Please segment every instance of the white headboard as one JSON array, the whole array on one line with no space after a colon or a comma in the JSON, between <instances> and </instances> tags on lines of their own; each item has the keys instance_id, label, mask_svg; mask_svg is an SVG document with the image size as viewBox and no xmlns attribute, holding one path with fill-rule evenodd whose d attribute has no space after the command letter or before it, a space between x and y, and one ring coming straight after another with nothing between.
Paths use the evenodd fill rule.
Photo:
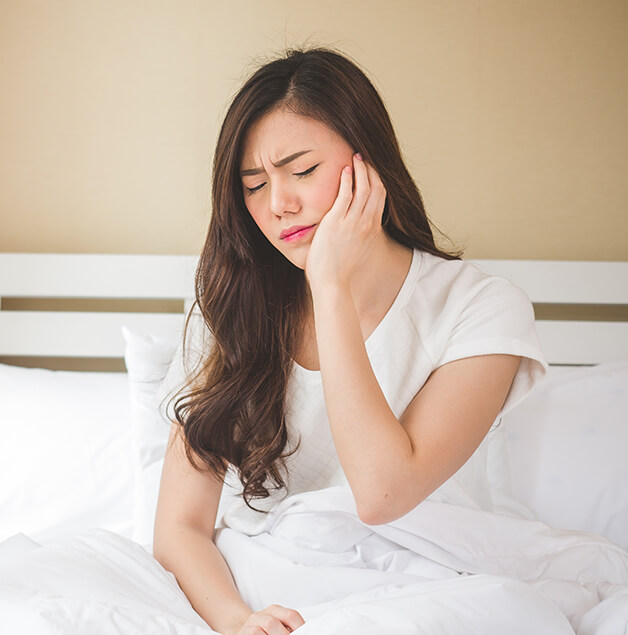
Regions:
<instances>
[{"instance_id":1,"label":"white headboard","mask_svg":"<svg viewBox=\"0 0 628 635\"><path fill-rule=\"evenodd\" d=\"M628 360L628 262L543 261L501 260L475 260L475 264L487 272L507 278L525 291L535 305L543 304L560 305L578 305L586 307L598 307L601 319L592 320L564 319L556 320L536 319L537 329L545 355L551 364L593 364L608 361ZM612 321L604 320L605 308L621 308L621 320Z\"/></svg>"},{"instance_id":2,"label":"white headboard","mask_svg":"<svg viewBox=\"0 0 628 635\"><path fill-rule=\"evenodd\" d=\"M161 300L180 300L180 313L162 312L93 311L5 310L0 303L0 356L20 356L121 358L125 348L120 326L126 326L141 332L162 335L175 335L181 332L186 307L190 305L194 296L194 273L197 261L196 256L44 254L14 254L2 253L0 257L0 298L23 298Z\"/></svg>"},{"instance_id":3,"label":"white headboard","mask_svg":"<svg viewBox=\"0 0 628 635\"><path fill-rule=\"evenodd\" d=\"M104 358L121 358L125 349L120 327L124 325L141 332L166 335L181 334L185 312L192 302L194 273L197 260L195 256L45 254L18 254L2 253L0 257L0 356ZM521 287L535 303L558 305L628 306L628 262L594 262L475 260L476 264L487 272L505 277ZM591 364L628 358L628 319L620 321L537 320L539 335L548 360L555 364ZM136 312L101 310L8 310L2 298L21 299L28 298L168 300L180 300L178 312Z\"/></svg>"}]
</instances>

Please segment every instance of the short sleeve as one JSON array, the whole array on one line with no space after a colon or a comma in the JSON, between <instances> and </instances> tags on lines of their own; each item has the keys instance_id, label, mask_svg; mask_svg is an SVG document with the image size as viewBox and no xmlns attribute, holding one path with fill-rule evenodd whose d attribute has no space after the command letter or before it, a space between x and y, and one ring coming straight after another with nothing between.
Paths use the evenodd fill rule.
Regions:
<instances>
[{"instance_id":1,"label":"short sleeve","mask_svg":"<svg viewBox=\"0 0 628 635\"><path fill-rule=\"evenodd\" d=\"M500 415L502 415L523 400L545 373L548 368L542 352L535 327L533 306L523 291L505 279L496 277L485 277L474 285L458 305L455 321L451 323L451 329L448 335L437 366L456 360L472 356L492 354L509 354L521 357L521 362Z\"/></svg>"}]
</instances>

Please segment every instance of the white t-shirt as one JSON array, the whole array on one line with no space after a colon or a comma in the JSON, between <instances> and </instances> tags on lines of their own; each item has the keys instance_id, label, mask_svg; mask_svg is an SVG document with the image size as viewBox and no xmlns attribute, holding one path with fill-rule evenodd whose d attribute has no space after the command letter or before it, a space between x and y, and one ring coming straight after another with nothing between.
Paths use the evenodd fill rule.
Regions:
<instances>
[{"instance_id":1,"label":"white t-shirt","mask_svg":"<svg viewBox=\"0 0 628 635\"><path fill-rule=\"evenodd\" d=\"M365 343L374 373L393 413L399 418L432 372L443 364L466 357L499 353L522 356L522 360L500 416L521 401L545 372L546 366L536 333L532 306L525 293L505 279L487 275L468 262L444 259L415 249L409 272L392 306ZM346 484L346 479L331 436L320 371L307 370L295 363L287 394L286 411L290 448L299 443L297 451L287 459L286 491L253 503L259 509L268 510L286 495ZM489 510L493 509L487 471L487 451L491 433L463 467L429 497L430 498ZM239 497L226 507L224 524L247 534L257 533L264 521L264 515L250 510Z\"/></svg>"},{"instance_id":2,"label":"white t-shirt","mask_svg":"<svg viewBox=\"0 0 628 635\"><path fill-rule=\"evenodd\" d=\"M408 274L392 306L365 343L374 373L393 413L399 418L435 368L455 360L484 354L509 354L521 356L522 360L500 416L523 399L547 368L538 342L531 303L523 292L505 279L487 275L468 262L443 259L415 249ZM287 460L286 491L252 503L259 509L268 510L286 495L346 484L346 479L335 449L327 416L320 371L307 370L295 363L286 398L286 413L290 448L299 447ZM437 490L429 498L489 510L493 509L487 473L487 448L499 418L489 434L466 464ZM224 524L247 534L257 533L264 521L264 515L248 508L239 496L228 496L223 502ZM232 473L227 481L232 495L242 490Z\"/></svg>"}]
</instances>

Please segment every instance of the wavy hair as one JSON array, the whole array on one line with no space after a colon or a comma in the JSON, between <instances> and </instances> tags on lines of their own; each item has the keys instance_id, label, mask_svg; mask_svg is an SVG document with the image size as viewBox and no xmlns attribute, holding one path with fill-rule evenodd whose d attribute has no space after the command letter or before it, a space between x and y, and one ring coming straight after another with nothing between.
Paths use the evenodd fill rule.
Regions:
<instances>
[{"instance_id":1,"label":"wavy hair","mask_svg":"<svg viewBox=\"0 0 628 635\"><path fill-rule=\"evenodd\" d=\"M205 351L197 372L175 402L174 415L182 430L188 458L197 469L221 475L230 464L237 469L246 503L269 496L272 490L284 487L288 439L285 408L285 398L307 300L307 286L304 271L294 266L268 242L251 217L245 205L240 174L242 146L249 129L266 114L278 108L321 121L340 135L376 169L388 193L381 225L388 235L399 243L449 259L458 257L437 248L419 191L404 163L389 115L376 89L358 66L343 55L325 48L288 51L285 55L261 66L242 86L229 107L221 127L214 156L212 187L212 217L196 273L196 304L213 339L211 350Z\"/></svg>"}]
</instances>

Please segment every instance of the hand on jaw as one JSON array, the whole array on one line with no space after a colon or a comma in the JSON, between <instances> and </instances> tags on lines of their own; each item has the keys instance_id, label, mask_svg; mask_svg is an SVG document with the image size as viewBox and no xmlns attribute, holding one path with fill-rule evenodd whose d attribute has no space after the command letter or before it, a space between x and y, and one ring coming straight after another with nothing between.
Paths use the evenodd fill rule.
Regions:
<instances>
[{"instance_id":1,"label":"hand on jaw","mask_svg":"<svg viewBox=\"0 0 628 635\"><path fill-rule=\"evenodd\" d=\"M386 196L386 191L375 169L357 154L353 158L353 166L344 167L341 175L338 195L332 207L321 222L312 241L306 262L305 271L313 293L318 289L331 286L339 286L349 290L351 279L355 272L367 263L374 244L378 237L382 235L382 218Z\"/></svg>"}]
</instances>

